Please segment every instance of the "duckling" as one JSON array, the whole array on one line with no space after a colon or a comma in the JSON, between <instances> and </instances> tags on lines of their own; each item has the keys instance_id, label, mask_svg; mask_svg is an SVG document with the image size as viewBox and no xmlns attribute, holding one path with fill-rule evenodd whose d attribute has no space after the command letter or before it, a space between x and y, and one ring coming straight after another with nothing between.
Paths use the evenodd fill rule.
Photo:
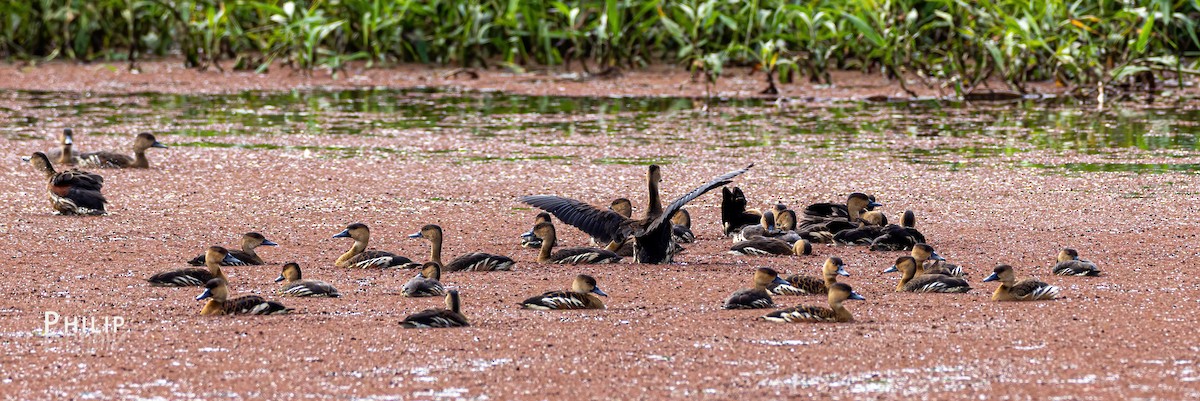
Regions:
<instances>
[{"instance_id":1,"label":"duckling","mask_svg":"<svg viewBox=\"0 0 1200 401\"><path fill-rule=\"evenodd\" d=\"M581 274L576 276L569 291L551 291L527 299L521 303L522 308L541 310L566 309L606 309L605 303L597 296L609 297L608 295L598 287L596 279L588 275Z\"/></svg>"},{"instance_id":2,"label":"duckling","mask_svg":"<svg viewBox=\"0 0 1200 401\"><path fill-rule=\"evenodd\" d=\"M1080 259L1077 250L1070 248L1064 248L1058 255L1058 263L1054 266L1052 270L1054 274L1062 276L1100 276L1100 271L1095 263L1086 260Z\"/></svg>"},{"instance_id":3,"label":"duckling","mask_svg":"<svg viewBox=\"0 0 1200 401\"><path fill-rule=\"evenodd\" d=\"M243 263L242 265L261 265L265 262L255 252L255 248L262 246L277 246L278 244L266 239L262 234L255 232L249 232L243 235L241 243L241 250L229 250L230 254ZM188 264L196 266L200 266L205 264L205 254L201 254L189 261Z\"/></svg>"},{"instance_id":4,"label":"duckling","mask_svg":"<svg viewBox=\"0 0 1200 401\"><path fill-rule=\"evenodd\" d=\"M60 148L52 149L46 152L47 157L59 164L72 165L78 163L78 152L73 150L73 134L72 129L66 127L58 136L60 144Z\"/></svg>"},{"instance_id":5,"label":"duckling","mask_svg":"<svg viewBox=\"0 0 1200 401\"><path fill-rule=\"evenodd\" d=\"M166 286L170 287L189 286L202 286L210 280L217 278L227 279L221 269L221 264L232 265L240 265L245 264L231 255L224 247L212 246L206 250L206 263L207 269L195 268L184 268L157 273L146 280L153 286Z\"/></svg>"},{"instance_id":6,"label":"duckling","mask_svg":"<svg viewBox=\"0 0 1200 401\"><path fill-rule=\"evenodd\" d=\"M367 251L366 248L369 242L370 234L368 226L361 223L349 224L342 232L337 234L332 238L351 238L355 241L352 248L338 258L335 262L335 267L348 268L415 268L421 266L408 258L384 251L373 250Z\"/></svg>"},{"instance_id":7,"label":"duckling","mask_svg":"<svg viewBox=\"0 0 1200 401\"><path fill-rule=\"evenodd\" d=\"M1002 283L992 295L992 301L1023 301L1048 300L1056 298L1060 292L1060 288L1034 279L1027 279L1020 282L1016 282L1014 269L1008 265L999 265L994 269L992 274L985 278L983 282L998 281Z\"/></svg>"},{"instance_id":8,"label":"duckling","mask_svg":"<svg viewBox=\"0 0 1200 401\"><path fill-rule=\"evenodd\" d=\"M680 208L670 219L673 225L672 232L673 238L676 243L693 243L695 240L695 236L691 229L691 219L690 214L686 209Z\"/></svg>"},{"instance_id":9,"label":"duckling","mask_svg":"<svg viewBox=\"0 0 1200 401\"><path fill-rule=\"evenodd\" d=\"M724 234L728 236L741 230L743 227L758 224L761 218L761 213L745 210L748 203L742 190L738 187L722 188L721 216Z\"/></svg>"},{"instance_id":10,"label":"duckling","mask_svg":"<svg viewBox=\"0 0 1200 401\"><path fill-rule=\"evenodd\" d=\"M664 208L660 200L659 187L661 180L660 166L650 165L647 175L649 198L649 205L644 218L639 220L632 220L610 210L603 210L573 199L545 195L521 197L520 201L550 212L564 222L578 228L591 235L609 243L609 250L613 250L631 236L635 239L634 250L634 263L663 264L670 263L678 247L672 237L673 225L666 220L690 201L711 190L729 183L736 177L746 172L753 164L745 168L733 171L717 177L706 183L679 197Z\"/></svg>"},{"instance_id":11,"label":"duckling","mask_svg":"<svg viewBox=\"0 0 1200 401\"><path fill-rule=\"evenodd\" d=\"M425 310L406 317L400 324L402 328L439 328L468 327L470 325L466 317L460 312L460 303L459 292L456 290L449 290L445 299L446 309L438 308Z\"/></svg>"},{"instance_id":12,"label":"duckling","mask_svg":"<svg viewBox=\"0 0 1200 401\"><path fill-rule=\"evenodd\" d=\"M229 292L226 279L222 278L213 278L205 283L206 290L195 299L198 300L209 299L201 311L200 315L237 315L241 314L258 315L287 314L294 311L277 302L267 301L258 295L249 295L228 299Z\"/></svg>"},{"instance_id":13,"label":"duckling","mask_svg":"<svg viewBox=\"0 0 1200 401\"><path fill-rule=\"evenodd\" d=\"M759 267L754 273L752 282L753 288L739 290L731 295L726 301L724 305L724 309L750 309L769 308L774 306L774 303L766 289L768 285L774 284L783 285L789 284L779 277L777 272L771 268L763 267Z\"/></svg>"},{"instance_id":14,"label":"duckling","mask_svg":"<svg viewBox=\"0 0 1200 401\"><path fill-rule=\"evenodd\" d=\"M280 276L274 282L285 282L278 292L280 296L315 297L327 297L336 298L341 296L337 289L328 283L320 280L302 279L302 274L298 263L290 262L283 266Z\"/></svg>"},{"instance_id":15,"label":"duckling","mask_svg":"<svg viewBox=\"0 0 1200 401\"><path fill-rule=\"evenodd\" d=\"M804 322L848 322L853 321L852 314L841 304L846 300L866 300L862 296L854 292L850 286L844 283L834 283L828 290L828 308L817 306L798 306L774 311L760 318L767 321L787 323Z\"/></svg>"},{"instance_id":16,"label":"duckling","mask_svg":"<svg viewBox=\"0 0 1200 401\"><path fill-rule=\"evenodd\" d=\"M403 286L402 293L405 297L428 297L445 295L445 288L440 282L442 265L437 262L427 262L422 267L421 271Z\"/></svg>"},{"instance_id":17,"label":"duckling","mask_svg":"<svg viewBox=\"0 0 1200 401\"><path fill-rule=\"evenodd\" d=\"M42 171L49 182L48 187L49 199L56 214L69 215L107 215L105 208L107 201L101 193L103 178L98 175L76 169L67 170L60 172L56 172L48 157L42 152L34 152L28 160L35 169Z\"/></svg>"},{"instance_id":18,"label":"duckling","mask_svg":"<svg viewBox=\"0 0 1200 401\"><path fill-rule=\"evenodd\" d=\"M564 248L552 253L553 245L556 239L556 233L554 225L548 221L536 225L531 231L523 235L540 237L543 243L538 258L538 263L569 264L591 264L614 263L620 261L621 257L611 251L604 249L585 247Z\"/></svg>"},{"instance_id":19,"label":"duckling","mask_svg":"<svg viewBox=\"0 0 1200 401\"><path fill-rule=\"evenodd\" d=\"M902 272L903 276L896 287L896 292L910 292L927 293L931 292L942 293L967 293L971 288L965 280L944 275L936 274L927 274L917 275L917 262L912 256L903 256L898 258L893 266L883 272L885 273Z\"/></svg>"},{"instance_id":20,"label":"duckling","mask_svg":"<svg viewBox=\"0 0 1200 401\"><path fill-rule=\"evenodd\" d=\"M140 133L135 138L133 145L134 158L118 152L104 151L84 153L79 156L79 165L86 167L111 168L149 168L149 163L145 153L148 148L167 148L167 146L157 141L153 135L149 133Z\"/></svg>"},{"instance_id":21,"label":"duckling","mask_svg":"<svg viewBox=\"0 0 1200 401\"><path fill-rule=\"evenodd\" d=\"M919 243L914 245L910 253L918 265L916 275L927 274L936 274L954 277L965 277L966 275L961 266L946 263L944 258L936 253L931 245Z\"/></svg>"},{"instance_id":22,"label":"duckling","mask_svg":"<svg viewBox=\"0 0 1200 401\"><path fill-rule=\"evenodd\" d=\"M840 257L828 257L824 263L822 271L822 278L810 276L791 275L784 280L788 284L778 285L772 285L768 286L769 291L775 295L795 295L826 294L831 285L837 282L835 278L839 275L849 277L849 273L845 269L845 264Z\"/></svg>"},{"instance_id":23,"label":"duckling","mask_svg":"<svg viewBox=\"0 0 1200 401\"><path fill-rule=\"evenodd\" d=\"M521 235L521 247L541 249L542 239L535 236L528 236ZM551 222L551 215L546 212L540 212L535 217L534 222L534 226L543 222Z\"/></svg>"},{"instance_id":24,"label":"duckling","mask_svg":"<svg viewBox=\"0 0 1200 401\"><path fill-rule=\"evenodd\" d=\"M491 271L510 270L514 262L510 257L479 252L465 254L444 265L447 271ZM443 231L439 225L430 224L422 227L420 231L409 235L410 238L424 238L429 240L431 244L431 261L442 263L441 254L443 242Z\"/></svg>"}]
</instances>

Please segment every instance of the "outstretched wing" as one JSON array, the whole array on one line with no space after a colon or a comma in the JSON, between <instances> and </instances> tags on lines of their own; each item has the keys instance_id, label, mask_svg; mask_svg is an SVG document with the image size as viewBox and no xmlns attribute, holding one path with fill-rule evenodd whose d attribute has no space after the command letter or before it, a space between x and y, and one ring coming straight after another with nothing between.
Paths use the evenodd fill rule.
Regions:
<instances>
[{"instance_id":1,"label":"outstretched wing","mask_svg":"<svg viewBox=\"0 0 1200 401\"><path fill-rule=\"evenodd\" d=\"M519 201L544 210L552 214L565 223L575 227L601 241L608 242L623 240L630 235L629 219L611 210L600 209L588 204L573 199L548 195L523 196Z\"/></svg>"},{"instance_id":2,"label":"outstretched wing","mask_svg":"<svg viewBox=\"0 0 1200 401\"><path fill-rule=\"evenodd\" d=\"M711 190L731 183L732 179L746 172L755 165L752 163L746 167L738 170L732 171L717 177L706 183L679 197L670 203L663 211L664 212L648 224L641 228L639 234L652 231L665 222L676 212L689 202Z\"/></svg>"}]
</instances>

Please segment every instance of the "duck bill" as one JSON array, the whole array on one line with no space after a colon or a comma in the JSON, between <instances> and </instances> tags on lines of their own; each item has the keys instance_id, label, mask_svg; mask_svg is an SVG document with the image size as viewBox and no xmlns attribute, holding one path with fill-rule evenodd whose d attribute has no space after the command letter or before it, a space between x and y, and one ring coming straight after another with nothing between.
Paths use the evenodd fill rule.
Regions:
<instances>
[{"instance_id":1,"label":"duck bill","mask_svg":"<svg viewBox=\"0 0 1200 401\"><path fill-rule=\"evenodd\" d=\"M221 262L230 265L239 264L243 264L244 262L230 254L226 254L226 255Z\"/></svg>"},{"instance_id":2,"label":"duck bill","mask_svg":"<svg viewBox=\"0 0 1200 401\"><path fill-rule=\"evenodd\" d=\"M868 207L870 208L881 207L884 205L882 203L874 201L872 201L868 203Z\"/></svg>"},{"instance_id":3,"label":"duck bill","mask_svg":"<svg viewBox=\"0 0 1200 401\"><path fill-rule=\"evenodd\" d=\"M161 143L156 141L150 146L153 148L167 148L167 146Z\"/></svg>"},{"instance_id":4,"label":"duck bill","mask_svg":"<svg viewBox=\"0 0 1200 401\"><path fill-rule=\"evenodd\" d=\"M72 145L73 143L73 141L71 135L66 135L63 140L62 143L64 145Z\"/></svg>"},{"instance_id":5,"label":"duck bill","mask_svg":"<svg viewBox=\"0 0 1200 401\"><path fill-rule=\"evenodd\" d=\"M992 274L982 280L983 282L987 282L999 280L999 278L998 274L994 273L992 273Z\"/></svg>"},{"instance_id":6,"label":"duck bill","mask_svg":"<svg viewBox=\"0 0 1200 401\"><path fill-rule=\"evenodd\" d=\"M348 229L346 229L335 235L331 238L349 238L350 234Z\"/></svg>"},{"instance_id":7,"label":"duck bill","mask_svg":"<svg viewBox=\"0 0 1200 401\"><path fill-rule=\"evenodd\" d=\"M210 289L206 289L203 293L196 297L196 300L201 300L206 299L212 297L212 294Z\"/></svg>"},{"instance_id":8,"label":"duck bill","mask_svg":"<svg viewBox=\"0 0 1200 401\"><path fill-rule=\"evenodd\" d=\"M853 300L857 300L864 301L867 299L866 298L859 294L855 292L851 292L850 296L846 299Z\"/></svg>"},{"instance_id":9,"label":"duck bill","mask_svg":"<svg viewBox=\"0 0 1200 401\"><path fill-rule=\"evenodd\" d=\"M943 261L947 260L935 252L931 252L929 259L932 260Z\"/></svg>"},{"instance_id":10,"label":"duck bill","mask_svg":"<svg viewBox=\"0 0 1200 401\"><path fill-rule=\"evenodd\" d=\"M274 281L275 282L281 282L285 280L285 278L281 273L281 275L277 277Z\"/></svg>"},{"instance_id":11,"label":"duck bill","mask_svg":"<svg viewBox=\"0 0 1200 401\"><path fill-rule=\"evenodd\" d=\"M598 287L594 287L591 292L601 296L608 297L608 294L607 294Z\"/></svg>"},{"instance_id":12,"label":"duck bill","mask_svg":"<svg viewBox=\"0 0 1200 401\"><path fill-rule=\"evenodd\" d=\"M779 277L775 277L775 278L772 282L773 284L784 285L789 285L789 283L785 280Z\"/></svg>"},{"instance_id":13,"label":"duck bill","mask_svg":"<svg viewBox=\"0 0 1200 401\"><path fill-rule=\"evenodd\" d=\"M845 266L839 266L836 273L837 274L841 276L849 277L851 275L845 270Z\"/></svg>"},{"instance_id":14,"label":"duck bill","mask_svg":"<svg viewBox=\"0 0 1200 401\"><path fill-rule=\"evenodd\" d=\"M890 267L882 272L883 273L894 273L899 271L897 267L897 266L894 265Z\"/></svg>"},{"instance_id":15,"label":"duck bill","mask_svg":"<svg viewBox=\"0 0 1200 401\"><path fill-rule=\"evenodd\" d=\"M279 244L269 240L264 240L261 244L261 245L266 246L278 246Z\"/></svg>"},{"instance_id":16,"label":"duck bill","mask_svg":"<svg viewBox=\"0 0 1200 401\"><path fill-rule=\"evenodd\" d=\"M423 235L419 232L411 234L410 235L409 233L408 238L421 238L422 236Z\"/></svg>"},{"instance_id":17,"label":"duck bill","mask_svg":"<svg viewBox=\"0 0 1200 401\"><path fill-rule=\"evenodd\" d=\"M530 240L536 238L536 237L533 231L522 233L520 237L524 239Z\"/></svg>"},{"instance_id":18,"label":"duck bill","mask_svg":"<svg viewBox=\"0 0 1200 401\"><path fill-rule=\"evenodd\" d=\"M24 162L29 162L31 161L31 157L25 156L20 159Z\"/></svg>"}]
</instances>

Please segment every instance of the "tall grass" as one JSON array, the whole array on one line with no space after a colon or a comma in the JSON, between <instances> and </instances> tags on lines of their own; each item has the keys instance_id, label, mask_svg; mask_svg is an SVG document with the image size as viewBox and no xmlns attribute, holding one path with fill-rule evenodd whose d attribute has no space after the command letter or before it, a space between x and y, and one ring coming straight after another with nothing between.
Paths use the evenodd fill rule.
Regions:
<instances>
[{"instance_id":1,"label":"tall grass","mask_svg":"<svg viewBox=\"0 0 1200 401\"><path fill-rule=\"evenodd\" d=\"M314 0L310 1L32 0L0 0L0 58L36 61L63 58L83 61L124 60L132 64L140 58L179 54L189 67L263 70L278 64L302 70L325 68L336 72L351 60L365 60L369 66L414 62L486 67L494 63L516 69L523 65L579 66L588 71L612 67L633 68L653 63L675 63L716 80L729 64L763 68L773 88L776 77L785 82L804 77L813 82L830 83L832 68L906 77L962 95L989 78L998 78L1015 90L1024 91L1026 82L1052 80L1082 92L1101 86L1152 87L1166 78L1198 73L1200 3L1195 0L1091 0L853 0L831 1L763 0Z\"/></svg>"}]
</instances>

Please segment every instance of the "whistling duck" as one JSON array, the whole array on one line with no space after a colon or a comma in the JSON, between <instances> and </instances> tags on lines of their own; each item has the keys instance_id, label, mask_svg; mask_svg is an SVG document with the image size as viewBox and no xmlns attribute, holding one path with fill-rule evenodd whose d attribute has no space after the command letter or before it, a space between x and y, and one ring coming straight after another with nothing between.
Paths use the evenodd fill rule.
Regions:
<instances>
[{"instance_id":1,"label":"whistling duck","mask_svg":"<svg viewBox=\"0 0 1200 401\"><path fill-rule=\"evenodd\" d=\"M280 275L274 282L285 282L278 292L282 296L311 297L331 297L335 298L341 296L337 289L330 284L321 280L302 279L302 274L298 263L292 262L284 264Z\"/></svg>"},{"instance_id":2,"label":"whistling duck","mask_svg":"<svg viewBox=\"0 0 1200 401\"><path fill-rule=\"evenodd\" d=\"M919 243L914 245L910 253L917 263L916 275L927 274L937 274L960 278L966 276L961 266L946 263L944 258L936 253L931 245Z\"/></svg>"},{"instance_id":3,"label":"whistling duck","mask_svg":"<svg viewBox=\"0 0 1200 401\"><path fill-rule=\"evenodd\" d=\"M565 309L606 309L605 303L597 296L609 296L598 287L596 279L588 275L581 275L576 276L569 291L551 291L527 299L521 303L522 308L542 310Z\"/></svg>"},{"instance_id":4,"label":"whistling duck","mask_svg":"<svg viewBox=\"0 0 1200 401\"><path fill-rule=\"evenodd\" d=\"M278 244L267 239L262 234L255 232L250 232L242 235L241 250L230 250L229 253L243 263L240 265L261 265L265 262L255 252L255 248L262 246L277 246ZM189 265L200 266L205 264L205 254L201 254L189 261ZM224 266L230 266L227 264L221 264Z\"/></svg>"},{"instance_id":5,"label":"whistling duck","mask_svg":"<svg viewBox=\"0 0 1200 401\"><path fill-rule=\"evenodd\" d=\"M745 209L748 203L742 190L738 187L722 188L721 216L724 234L728 236L741 230L743 227L758 224L761 218L761 214Z\"/></svg>"},{"instance_id":6,"label":"whistling duck","mask_svg":"<svg viewBox=\"0 0 1200 401\"><path fill-rule=\"evenodd\" d=\"M791 255L795 254L793 245L789 245L786 241L768 237L758 236L734 244L730 249L729 253L739 255Z\"/></svg>"},{"instance_id":7,"label":"whistling duck","mask_svg":"<svg viewBox=\"0 0 1200 401\"><path fill-rule=\"evenodd\" d=\"M59 164L73 165L78 162L78 152L73 150L73 133L71 129L67 128L62 131L58 136L60 144L60 148L51 149L46 152L47 157Z\"/></svg>"},{"instance_id":8,"label":"whistling duck","mask_svg":"<svg viewBox=\"0 0 1200 401\"><path fill-rule=\"evenodd\" d=\"M466 254L454 259L444 266L447 271L492 271L511 270L514 260L506 256L478 252ZM443 243L443 232L441 227L433 224L423 226L419 232L409 235L410 238L425 238L431 242L431 252L430 261L442 263L441 254Z\"/></svg>"},{"instance_id":9,"label":"whistling duck","mask_svg":"<svg viewBox=\"0 0 1200 401\"><path fill-rule=\"evenodd\" d=\"M335 260L335 267L366 268L415 268L421 265L414 263L411 259L388 252L375 250L366 250L370 237L369 227L359 222L349 225L341 232L333 236L333 238L351 238L355 240L352 248Z\"/></svg>"},{"instance_id":10,"label":"whistling duck","mask_svg":"<svg viewBox=\"0 0 1200 401\"><path fill-rule=\"evenodd\" d=\"M855 228L843 230L835 234L833 238L833 243L848 245L870 245L874 239L882 235L885 231L887 227L887 220L884 214L879 211L868 211L861 215Z\"/></svg>"},{"instance_id":11,"label":"whistling duck","mask_svg":"<svg viewBox=\"0 0 1200 401\"><path fill-rule=\"evenodd\" d=\"M767 210L762 213L759 224L745 226L733 234L732 239L734 243L745 241L757 237L765 237L777 235L778 231L775 227L775 219L773 211Z\"/></svg>"},{"instance_id":12,"label":"whistling duck","mask_svg":"<svg viewBox=\"0 0 1200 401\"><path fill-rule=\"evenodd\" d=\"M864 209L868 210L881 205L868 196L862 193L855 192L848 196L846 204L826 203L820 203L809 205L804 212L804 217L801 222L799 230L804 238L816 242L831 242L833 236L844 230L853 229L859 225L861 213Z\"/></svg>"},{"instance_id":13,"label":"whistling duck","mask_svg":"<svg viewBox=\"0 0 1200 401\"><path fill-rule=\"evenodd\" d=\"M141 133L136 136L133 145L134 158L118 152L104 151L84 153L79 156L79 165L86 167L113 168L149 168L149 163L145 153L148 148L166 148L167 146L157 141L153 135L148 133Z\"/></svg>"},{"instance_id":14,"label":"whistling duck","mask_svg":"<svg viewBox=\"0 0 1200 401\"><path fill-rule=\"evenodd\" d=\"M406 317L400 324L404 328L441 328L464 327L470 326L468 319L460 312L460 303L459 292L456 290L449 290L445 299L447 309L438 308L425 310Z\"/></svg>"},{"instance_id":15,"label":"whistling duck","mask_svg":"<svg viewBox=\"0 0 1200 401\"><path fill-rule=\"evenodd\" d=\"M910 250L917 244L926 242L925 237L915 227L916 218L914 213L910 210L906 210L902 216L901 225L889 225L884 228L882 233L870 242L870 250L875 251L887 251Z\"/></svg>"},{"instance_id":16,"label":"whistling duck","mask_svg":"<svg viewBox=\"0 0 1200 401\"><path fill-rule=\"evenodd\" d=\"M695 236L691 229L691 220L690 213L685 209L682 208L677 210L670 220L673 225L672 232L672 236L676 243L693 243L695 240Z\"/></svg>"},{"instance_id":17,"label":"whistling duck","mask_svg":"<svg viewBox=\"0 0 1200 401\"><path fill-rule=\"evenodd\" d=\"M538 263L569 264L591 264L614 263L620 261L621 257L609 250L589 247L580 247L564 248L552 253L554 243L556 239L556 233L554 225L548 221L536 225L531 231L522 236L541 237L542 245L538 258Z\"/></svg>"},{"instance_id":18,"label":"whistling duck","mask_svg":"<svg viewBox=\"0 0 1200 401\"><path fill-rule=\"evenodd\" d=\"M833 284L837 282L836 277L840 275L848 277L849 273L845 269L845 264L840 257L828 257L824 263L822 271L822 277L791 275L784 280L786 284L768 286L769 291L775 295L807 295L824 294L828 293L828 288Z\"/></svg>"},{"instance_id":19,"label":"whistling duck","mask_svg":"<svg viewBox=\"0 0 1200 401\"><path fill-rule=\"evenodd\" d=\"M608 209L628 219L632 217L633 208L630 200L626 198L617 198L611 202ZM634 244L635 240L631 237L627 237L616 249L608 249L622 257L634 257ZM611 244L603 242L595 237L591 237L591 244L598 246L606 246L611 248Z\"/></svg>"},{"instance_id":20,"label":"whistling duck","mask_svg":"<svg viewBox=\"0 0 1200 401\"><path fill-rule=\"evenodd\" d=\"M209 299L200 312L201 315L237 315L242 314L259 315L286 314L294 310L277 302L267 301L258 295L249 295L228 299L229 293L227 282L224 278L213 278L205 284L206 290L195 299L197 300Z\"/></svg>"},{"instance_id":21,"label":"whistling duck","mask_svg":"<svg viewBox=\"0 0 1200 401\"><path fill-rule=\"evenodd\" d=\"M1027 279L1017 283L1014 270L1010 265L999 265L993 271L983 282L1000 281L1001 284L992 295L992 301L1023 301L1048 300L1056 298L1060 292L1061 288L1033 279Z\"/></svg>"},{"instance_id":22,"label":"whistling duck","mask_svg":"<svg viewBox=\"0 0 1200 401\"><path fill-rule=\"evenodd\" d=\"M902 272L902 277L896 288L896 292L941 293L967 293L971 288L965 280L939 274L927 274L917 275L917 264L914 258L910 256L903 256L898 258L893 266L883 272L885 273Z\"/></svg>"},{"instance_id":23,"label":"whistling duck","mask_svg":"<svg viewBox=\"0 0 1200 401\"><path fill-rule=\"evenodd\" d=\"M1062 276L1100 276L1100 271L1095 263L1080 258L1077 250L1070 248L1064 248L1058 255L1058 263L1054 266L1052 270L1054 274Z\"/></svg>"},{"instance_id":24,"label":"whistling duck","mask_svg":"<svg viewBox=\"0 0 1200 401\"><path fill-rule=\"evenodd\" d=\"M187 268L161 272L154 275L146 280L153 286L202 286L210 280L217 278L227 279L221 269L221 264L232 265L237 265L242 262L231 255L224 247L212 246L206 250L206 263L207 269L195 268Z\"/></svg>"},{"instance_id":25,"label":"whistling duck","mask_svg":"<svg viewBox=\"0 0 1200 401\"><path fill-rule=\"evenodd\" d=\"M762 267L755 270L752 281L753 287L736 291L727 299L724 305L724 309L750 309L769 308L774 306L774 302L766 289L768 285L775 284L785 285L788 283L779 277L777 272L770 268Z\"/></svg>"},{"instance_id":26,"label":"whistling duck","mask_svg":"<svg viewBox=\"0 0 1200 401\"><path fill-rule=\"evenodd\" d=\"M644 219L632 220L610 210L603 210L577 200L555 196L543 195L521 197L520 201L545 210L559 218L563 222L576 227L591 235L609 243L609 250L613 250L628 237L634 237L634 263L663 264L670 263L677 246L672 236L673 226L667 219L690 201L711 190L729 183L736 177L746 172L753 164L745 168L733 171L717 177L710 181L677 198L664 208L660 200L659 187L661 179L661 172L658 165L650 165L647 176L649 197L648 207Z\"/></svg>"},{"instance_id":27,"label":"whistling duck","mask_svg":"<svg viewBox=\"0 0 1200 401\"><path fill-rule=\"evenodd\" d=\"M440 282L442 265L437 262L427 262L422 267L421 271L404 285L402 291L403 296L408 297L427 297L440 296L445 294L445 288Z\"/></svg>"},{"instance_id":28,"label":"whistling duck","mask_svg":"<svg viewBox=\"0 0 1200 401\"><path fill-rule=\"evenodd\" d=\"M528 236L521 235L521 247L540 249L542 243L542 239L535 236ZM551 222L551 215L546 212L540 212L535 217L534 226L544 222Z\"/></svg>"},{"instance_id":29,"label":"whistling duck","mask_svg":"<svg viewBox=\"0 0 1200 401\"><path fill-rule=\"evenodd\" d=\"M843 305L844 300L866 300L862 296L854 292L850 286L844 283L835 283L828 289L828 308L817 306L798 306L774 311L762 317L763 320L775 322L848 322L853 321L852 315Z\"/></svg>"},{"instance_id":30,"label":"whistling duck","mask_svg":"<svg viewBox=\"0 0 1200 401\"><path fill-rule=\"evenodd\" d=\"M98 175L76 169L67 170L60 172L56 172L49 159L44 153L34 152L28 160L34 168L44 173L49 182L48 187L50 203L56 214L69 215L106 215L105 206L107 201L101 193L103 178Z\"/></svg>"}]
</instances>

